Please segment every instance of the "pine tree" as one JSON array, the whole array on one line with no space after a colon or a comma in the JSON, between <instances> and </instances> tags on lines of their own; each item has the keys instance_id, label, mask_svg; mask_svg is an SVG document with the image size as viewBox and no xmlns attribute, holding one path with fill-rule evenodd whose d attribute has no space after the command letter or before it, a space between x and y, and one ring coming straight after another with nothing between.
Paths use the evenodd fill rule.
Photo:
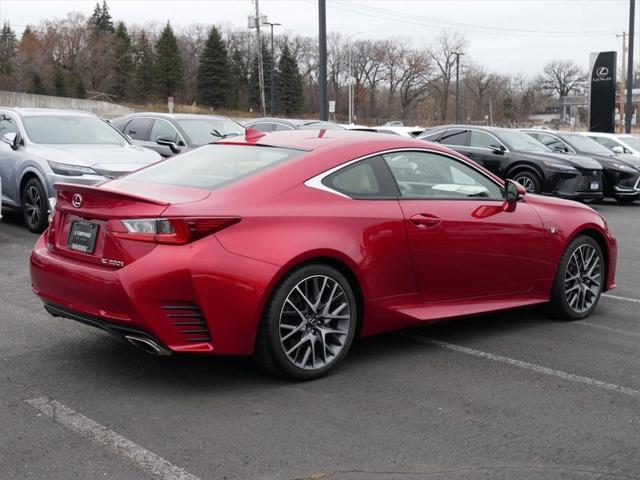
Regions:
<instances>
[{"instance_id":1,"label":"pine tree","mask_svg":"<svg viewBox=\"0 0 640 480\"><path fill-rule=\"evenodd\" d=\"M175 36L168 21L166 26L161 33L156 45L156 51L155 72L160 92L161 97L176 96L184 86L184 67Z\"/></svg>"},{"instance_id":2,"label":"pine tree","mask_svg":"<svg viewBox=\"0 0 640 480\"><path fill-rule=\"evenodd\" d=\"M75 79L75 95L77 98L84 99L86 98L86 88L83 80L78 75Z\"/></svg>"},{"instance_id":3,"label":"pine tree","mask_svg":"<svg viewBox=\"0 0 640 480\"><path fill-rule=\"evenodd\" d=\"M113 33L115 32L113 25L112 19L107 5L106 0L103 0L102 6L97 2L91 17L89 19L89 23L93 29L96 34Z\"/></svg>"},{"instance_id":4,"label":"pine tree","mask_svg":"<svg viewBox=\"0 0 640 480\"><path fill-rule=\"evenodd\" d=\"M37 73L33 73L31 78L32 82L32 87L29 92L29 93L38 94L47 94L46 89L43 84L42 80L39 74Z\"/></svg>"},{"instance_id":5,"label":"pine tree","mask_svg":"<svg viewBox=\"0 0 640 480\"><path fill-rule=\"evenodd\" d=\"M113 93L121 99L126 99L130 92L129 88L131 79L133 72L133 62L131 41L124 23L119 21L113 39L114 42L112 54L113 76Z\"/></svg>"},{"instance_id":6,"label":"pine tree","mask_svg":"<svg viewBox=\"0 0 640 480\"><path fill-rule=\"evenodd\" d=\"M197 76L197 100L201 104L215 108L223 108L228 106L230 93L229 70L228 56L226 46L220 35L216 27L213 26L200 58Z\"/></svg>"},{"instance_id":7,"label":"pine tree","mask_svg":"<svg viewBox=\"0 0 640 480\"><path fill-rule=\"evenodd\" d=\"M155 90L154 61L154 54L153 49L144 30L142 30L134 46L134 61L133 97L140 102L143 103L149 99Z\"/></svg>"},{"instance_id":8,"label":"pine tree","mask_svg":"<svg viewBox=\"0 0 640 480\"><path fill-rule=\"evenodd\" d=\"M244 72L242 51L240 49L236 48L230 56L230 74L231 78L230 107L233 109L237 110L241 109L241 104L243 96L246 94L247 88L247 79Z\"/></svg>"},{"instance_id":9,"label":"pine tree","mask_svg":"<svg viewBox=\"0 0 640 480\"><path fill-rule=\"evenodd\" d=\"M0 32L0 74L10 75L13 73L18 49L18 45L16 37L8 22L5 22Z\"/></svg>"},{"instance_id":10,"label":"pine tree","mask_svg":"<svg viewBox=\"0 0 640 480\"><path fill-rule=\"evenodd\" d=\"M296 61L292 55L286 43L282 50L278 66L277 84L278 101L277 105L280 112L284 112L287 117L299 111L303 102L303 80Z\"/></svg>"},{"instance_id":11,"label":"pine tree","mask_svg":"<svg viewBox=\"0 0 640 480\"><path fill-rule=\"evenodd\" d=\"M255 111L261 111L261 102L259 82L258 57L256 54L251 65L249 81L249 103L251 108ZM271 91L270 76L272 63L271 58L271 53L267 48L264 41L262 44L263 76L264 79L265 99L265 105L268 112L270 109L270 103ZM275 77L277 76L277 70L274 74L274 88L277 84Z\"/></svg>"},{"instance_id":12,"label":"pine tree","mask_svg":"<svg viewBox=\"0 0 640 480\"><path fill-rule=\"evenodd\" d=\"M65 97L67 93L66 90L66 80L64 74L60 68L56 68L54 75L54 95L56 96Z\"/></svg>"}]
</instances>

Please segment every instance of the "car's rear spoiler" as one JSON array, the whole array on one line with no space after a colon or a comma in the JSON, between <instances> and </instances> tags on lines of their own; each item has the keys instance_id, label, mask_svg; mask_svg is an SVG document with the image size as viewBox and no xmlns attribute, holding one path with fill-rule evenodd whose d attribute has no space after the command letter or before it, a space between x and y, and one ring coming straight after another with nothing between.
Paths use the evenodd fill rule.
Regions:
<instances>
[{"instance_id":1,"label":"car's rear spoiler","mask_svg":"<svg viewBox=\"0 0 640 480\"><path fill-rule=\"evenodd\" d=\"M98 188L94 186L90 186L66 183L55 183L54 188L59 192L65 191L67 192L98 195L104 197L110 197L124 199L151 204L166 206L170 204L169 202L161 201L151 198L115 190L110 190L102 187Z\"/></svg>"}]
</instances>

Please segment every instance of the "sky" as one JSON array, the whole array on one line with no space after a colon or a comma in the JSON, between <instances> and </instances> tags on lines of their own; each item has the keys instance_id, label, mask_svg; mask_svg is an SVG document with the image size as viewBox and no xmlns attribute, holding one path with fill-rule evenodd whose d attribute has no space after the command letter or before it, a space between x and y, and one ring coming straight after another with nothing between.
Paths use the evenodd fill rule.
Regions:
<instances>
[{"instance_id":1,"label":"sky","mask_svg":"<svg viewBox=\"0 0 640 480\"><path fill-rule=\"evenodd\" d=\"M623 39L615 37L629 28L629 0L327 0L327 31L340 32L355 39L408 38L417 48L434 42L444 28L464 34L468 42L468 58L500 73L521 74L527 77L534 77L549 60L570 59L587 68L591 52L617 50L619 64ZM255 11L253 0L107 0L113 19L143 25L151 23L163 24L168 20L177 28L195 24L233 25L246 29L248 15ZM8 21L19 33L28 24L36 24L45 19L61 18L75 10L90 16L96 0L0 0L0 22ZM283 24L276 31L313 35L318 33L317 0L259 0L261 14L267 15L269 21ZM640 2L636 2L636 22L635 61L640 63Z\"/></svg>"}]
</instances>

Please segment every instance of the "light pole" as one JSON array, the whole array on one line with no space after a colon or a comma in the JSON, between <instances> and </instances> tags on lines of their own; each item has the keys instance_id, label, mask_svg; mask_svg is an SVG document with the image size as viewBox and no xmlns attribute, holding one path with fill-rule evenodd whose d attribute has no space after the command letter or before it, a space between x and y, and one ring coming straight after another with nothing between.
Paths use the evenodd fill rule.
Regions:
<instances>
[{"instance_id":1,"label":"light pole","mask_svg":"<svg viewBox=\"0 0 640 480\"><path fill-rule=\"evenodd\" d=\"M634 42L635 10L635 0L630 0L629 19L629 33L627 75L627 92L625 112L625 133L631 133L632 105L633 68ZM635 114L640 117L640 111Z\"/></svg>"},{"instance_id":2,"label":"light pole","mask_svg":"<svg viewBox=\"0 0 640 480\"><path fill-rule=\"evenodd\" d=\"M352 54L352 43L351 39L356 36L363 32L357 32L350 36L349 37L348 51L349 53L349 62L348 69L349 67L348 90L348 112L349 110L348 119L348 123L352 125L352 119L354 112L354 101L353 81Z\"/></svg>"},{"instance_id":3,"label":"light pole","mask_svg":"<svg viewBox=\"0 0 640 480\"><path fill-rule=\"evenodd\" d=\"M281 26L281 24L272 22L264 21L263 24L265 25L269 25L271 30L271 60L270 83L270 112L273 117L275 110L274 83L274 28L276 26Z\"/></svg>"},{"instance_id":4,"label":"light pole","mask_svg":"<svg viewBox=\"0 0 640 480\"><path fill-rule=\"evenodd\" d=\"M326 35L326 0L318 0L319 38L319 86L320 120L327 121L328 119L327 83L327 58Z\"/></svg>"},{"instance_id":5,"label":"light pole","mask_svg":"<svg viewBox=\"0 0 640 480\"><path fill-rule=\"evenodd\" d=\"M464 53L458 52L452 52L456 57L456 83L455 106L455 123L458 124L459 122L459 59L461 55L464 55Z\"/></svg>"}]
</instances>

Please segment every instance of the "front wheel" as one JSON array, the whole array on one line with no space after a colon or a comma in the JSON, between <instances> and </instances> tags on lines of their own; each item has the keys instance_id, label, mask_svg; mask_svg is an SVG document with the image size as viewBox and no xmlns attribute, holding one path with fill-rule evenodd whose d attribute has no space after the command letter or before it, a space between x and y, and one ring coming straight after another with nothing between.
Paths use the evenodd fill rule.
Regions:
<instances>
[{"instance_id":1,"label":"front wheel","mask_svg":"<svg viewBox=\"0 0 640 480\"><path fill-rule=\"evenodd\" d=\"M571 242L564 253L557 271L552 289L550 307L554 316L568 320L575 320L587 317L595 308L598 302L604 286L605 266L603 254L599 244L592 237L585 235L580 235Z\"/></svg>"},{"instance_id":2,"label":"front wheel","mask_svg":"<svg viewBox=\"0 0 640 480\"><path fill-rule=\"evenodd\" d=\"M525 171L516 173L513 177L513 181L514 180L525 188L528 193L540 194L542 190L542 182L539 176L533 172Z\"/></svg>"},{"instance_id":3,"label":"front wheel","mask_svg":"<svg viewBox=\"0 0 640 480\"><path fill-rule=\"evenodd\" d=\"M346 354L353 340L357 321L357 306L352 288L347 279L337 270L327 265L316 264L303 267L289 274L274 291L265 309L256 341L255 355L258 365L271 373L297 380L311 380L321 377L336 365Z\"/></svg>"},{"instance_id":4,"label":"front wheel","mask_svg":"<svg viewBox=\"0 0 640 480\"><path fill-rule=\"evenodd\" d=\"M46 228L48 224L48 200L43 187L38 179L32 178L25 183L22 192L22 212L25 223L30 231L34 233L42 233Z\"/></svg>"}]
</instances>

